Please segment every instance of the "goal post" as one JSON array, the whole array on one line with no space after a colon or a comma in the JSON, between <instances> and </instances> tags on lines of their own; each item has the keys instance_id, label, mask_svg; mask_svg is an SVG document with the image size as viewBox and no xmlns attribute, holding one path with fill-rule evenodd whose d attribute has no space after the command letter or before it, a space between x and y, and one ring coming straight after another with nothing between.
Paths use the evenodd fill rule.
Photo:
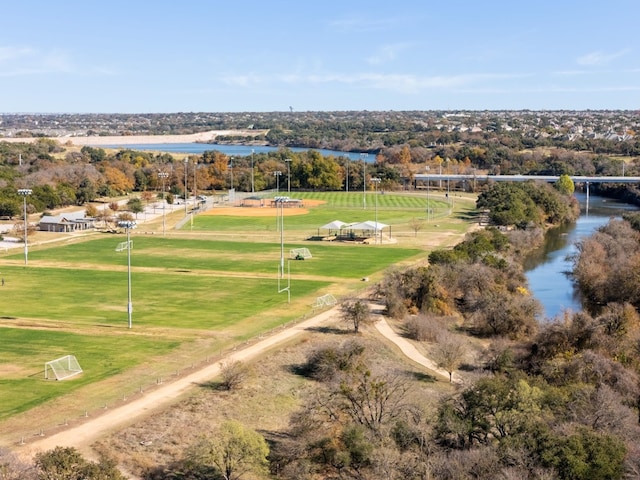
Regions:
<instances>
[{"instance_id":1,"label":"goal post","mask_svg":"<svg viewBox=\"0 0 640 480\"><path fill-rule=\"evenodd\" d=\"M83 371L74 355L67 355L45 363L45 380L63 380L79 374Z\"/></svg>"},{"instance_id":2,"label":"goal post","mask_svg":"<svg viewBox=\"0 0 640 480\"><path fill-rule=\"evenodd\" d=\"M335 306L337 303L337 299L331 294L327 294L322 296L317 297L315 301L312 306L313 308L317 308L330 307Z\"/></svg>"},{"instance_id":3,"label":"goal post","mask_svg":"<svg viewBox=\"0 0 640 480\"><path fill-rule=\"evenodd\" d=\"M133 247L133 241L129 240L131 241L120 242L114 251L119 252L132 249Z\"/></svg>"},{"instance_id":4,"label":"goal post","mask_svg":"<svg viewBox=\"0 0 640 480\"><path fill-rule=\"evenodd\" d=\"M293 259L307 259L312 258L312 256L308 248L295 248L290 250L290 258Z\"/></svg>"}]
</instances>

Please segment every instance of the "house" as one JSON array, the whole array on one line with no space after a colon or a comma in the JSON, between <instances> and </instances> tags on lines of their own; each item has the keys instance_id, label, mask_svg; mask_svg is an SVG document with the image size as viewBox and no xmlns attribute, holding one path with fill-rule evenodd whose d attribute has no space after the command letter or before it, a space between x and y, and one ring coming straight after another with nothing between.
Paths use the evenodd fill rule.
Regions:
<instances>
[{"instance_id":1,"label":"house","mask_svg":"<svg viewBox=\"0 0 640 480\"><path fill-rule=\"evenodd\" d=\"M95 219L90 217L86 217L86 211L79 211L77 212L69 212L52 216L46 215L42 217L39 223L39 230L41 231L65 233L91 229L95 227Z\"/></svg>"}]
</instances>

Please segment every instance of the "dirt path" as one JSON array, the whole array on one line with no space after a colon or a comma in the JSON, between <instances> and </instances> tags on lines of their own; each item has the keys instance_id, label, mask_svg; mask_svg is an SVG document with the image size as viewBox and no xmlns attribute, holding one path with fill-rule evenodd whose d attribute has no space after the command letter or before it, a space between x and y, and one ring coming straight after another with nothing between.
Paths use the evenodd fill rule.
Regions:
<instances>
[{"instance_id":1,"label":"dirt path","mask_svg":"<svg viewBox=\"0 0 640 480\"><path fill-rule=\"evenodd\" d=\"M88 419L82 424L26 444L18 447L18 453L26 457L32 457L38 452L50 450L58 446L74 447L89 457L94 457L89 445L100 437L134 422L143 416L164 408L177 401L192 388L214 378L219 375L223 361L248 361L285 342L311 328L339 318L340 312L337 306L320 314L261 340L254 344L230 354L224 359L184 377L153 390L128 403L108 411L98 417ZM389 325L382 314L383 306L370 304L371 312L380 317L374 324L379 333L396 345L405 356L442 376L444 381L448 380L448 372L441 369L432 361L424 356L408 341L396 333ZM461 379L455 372L452 379L456 383L461 383Z\"/></svg>"},{"instance_id":2,"label":"dirt path","mask_svg":"<svg viewBox=\"0 0 640 480\"><path fill-rule=\"evenodd\" d=\"M376 306L371 308L372 312L378 314L380 318L375 324L376 329L386 338L396 345L404 355L419 364L433 371L444 378L447 382L449 379L449 374L446 370L439 368L435 362L421 354L412 343L396 333L391 327L381 313L382 307ZM454 372L451 381L458 384L462 383L462 379L458 374Z\"/></svg>"},{"instance_id":3,"label":"dirt path","mask_svg":"<svg viewBox=\"0 0 640 480\"><path fill-rule=\"evenodd\" d=\"M283 343L308 329L322 324L339 316L339 307L335 307L318 315L263 339L254 344L235 352L218 362L144 394L139 398L121 406L114 408L95 418L89 418L82 424L26 444L17 448L18 453L27 457L32 457L38 452L51 450L57 446L74 447L86 454L90 454L89 445L106 433L116 430L134 422L140 417L166 407L177 400L192 388L216 377L220 372L222 363L226 361L246 361L256 357L273 347Z\"/></svg>"}]
</instances>

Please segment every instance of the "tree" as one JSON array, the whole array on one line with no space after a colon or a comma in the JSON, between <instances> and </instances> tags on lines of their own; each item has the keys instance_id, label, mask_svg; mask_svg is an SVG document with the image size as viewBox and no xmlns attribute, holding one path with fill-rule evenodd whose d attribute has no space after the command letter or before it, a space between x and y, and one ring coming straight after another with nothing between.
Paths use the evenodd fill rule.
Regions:
<instances>
[{"instance_id":1,"label":"tree","mask_svg":"<svg viewBox=\"0 0 640 480\"><path fill-rule=\"evenodd\" d=\"M366 302L357 298L356 300L346 300L341 306L342 318L353 325L354 331L357 334L361 325L371 320L371 316L369 308Z\"/></svg>"},{"instance_id":2,"label":"tree","mask_svg":"<svg viewBox=\"0 0 640 480\"><path fill-rule=\"evenodd\" d=\"M94 218L98 216L98 210L96 206L91 204L88 204L85 209L85 215L88 217L92 217Z\"/></svg>"},{"instance_id":3,"label":"tree","mask_svg":"<svg viewBox=\"0 0 640 480\"><path fill-rule=\"evenodd\" d=\"M249 371L248 367L240 361L230 361L222 363L221 367L221 374L222 380L220 386L226 390L235 390L240 388L247 378Z\"/></svg>"},{"instance_id":4,"label":"tree","mask_svg":"<svg viewBox=\"0 0 640 480\"><path fill-rule=\"evenodd\" d=\"M4 217L8 217L10 219L19 214L21 210L19 202L15 200L9 199L0 200L0 216Z\"/></svg>"},{"instance_id":5,"label":"tree","mask_svg":"<svg viewBox=\"0 0 640 480\"><path fill-rule=\"evenodd\" d=\"M138 213L144 212L144 206L142 200L138 197L134 197L136 198L132 198L127 202L127 206L130 211L135 214L136 220Z\"/></svg>"},{"instance_id":6,"label":"tree","mask_svg":"<svg viewBox=\"0 0 640 480\"><path fill-rule=\"evenodd\" d=\"M439 368L445 369L449 374L450 383L452 380L452 374L461 365L466 353L466 346L462 341L450 333L445 331L438 335L437 343L433 352L433 357Z\"/></svg>"},{"instance_id":7,"label":"tree","mask_svg":"<svg viewBox=\"0 0 640 480\"><path fill-rule=\"evenodd\" d=\"M409 227L413 230L416 237L419 230L420 230L424 227L425 223L424 221L415 217L413 217L409 222Z\"/></svg>"},{"instance_id":8,"label":"tree","mask_svg":"<svg viewBox=\"0 0 640 480\"><path fill-rule=\"evenodd\" d=\"M190 450L189 456L192 461L217 467L225 480L238 480L246 473L251 472L263 472L268 464L267 459L269 448L264 438L256 432L235 421L227 421L220 425L219 429L211 436L203 439Z\"/></svg>"},{"instance_id":9,"label":"tree","mask_svg":"<svg viewBox=\"0 0 640 480\"><path fill-rule=\"evenodd\" d=\"M572 195L575 190L575 186L573 181L569 175L563 174L559 178L555 185L556 189L561 193L567 195Z\"/></svg>"},{"instance_id":10,"label":"tree","mask_svg":"<svg viewBox=\"0 0 640 480\"><path fill-rule=\"evenodd\" d=\"M118 470L114 461L106 458L102 458L99 463L87 461L75 448L69 447L58 447L49 451L38 453L35 458L35 463L38 470L38 478L41 480L82 480L86 479L105 480L126 480Z\"/></svg>"}]
</instances>

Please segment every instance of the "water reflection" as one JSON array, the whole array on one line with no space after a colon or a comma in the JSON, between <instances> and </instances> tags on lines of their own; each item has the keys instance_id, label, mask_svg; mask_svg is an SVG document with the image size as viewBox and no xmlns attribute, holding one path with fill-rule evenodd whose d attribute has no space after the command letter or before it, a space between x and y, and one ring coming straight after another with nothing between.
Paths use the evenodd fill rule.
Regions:
<instances>
[{"instance_id":1,"label":"water reflection","mask_svg":"<svg viewBox=\"0 0 640 480\"><path fill-rule=\"evenodd\" d=\"M549 319L558 316L565 310L577 311L582 309L580 298L568 273L572 270L571 256L576 253L576 242L590 235L601 226L606 224L611 217L620 217L623 212L637 210L637 207L591 195L589 199L589 209L586 213L586 196L582 194L576 194L582 209L581 215L575 224L566 225L550 230L545 237L545 243L525 260L526 274L532 294L542 303L544 310L544 317Z\"/></svg>"}]
</instances>

